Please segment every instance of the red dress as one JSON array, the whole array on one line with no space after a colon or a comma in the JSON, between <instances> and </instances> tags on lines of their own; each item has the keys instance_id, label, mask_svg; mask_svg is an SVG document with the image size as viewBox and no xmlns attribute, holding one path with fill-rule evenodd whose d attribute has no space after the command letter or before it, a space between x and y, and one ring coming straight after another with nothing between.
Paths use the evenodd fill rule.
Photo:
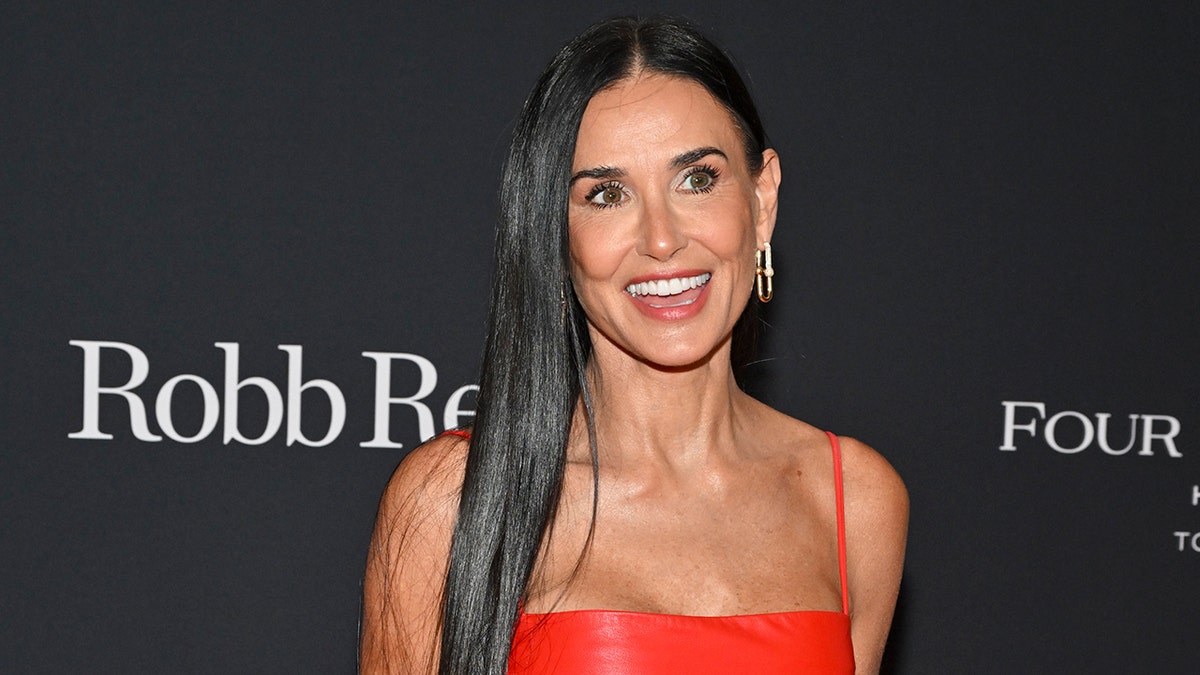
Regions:
<instances>
[{"instance_id":1,"label":"red dress","mask_svg":"<svg viewBox=\"0 0 1200 675\"><path fill-rule=\"evenodd\" d=\"M837 515L837 531L843 611L799 611L733 616L688 616L605 610L562 611L545 614L521 614L509 663L509 675L574 674L635 675L681 674L704 675L795 673L852 674L855 668L848 610L845 531L840 449L836 435L827 432L832 444Z\"/></svg>"}]
</instances>

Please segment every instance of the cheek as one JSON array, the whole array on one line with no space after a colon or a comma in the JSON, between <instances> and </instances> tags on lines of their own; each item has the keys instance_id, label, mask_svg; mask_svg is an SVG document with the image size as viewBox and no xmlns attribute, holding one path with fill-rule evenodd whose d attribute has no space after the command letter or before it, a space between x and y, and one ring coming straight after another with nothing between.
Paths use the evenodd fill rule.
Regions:
<instances>
[{"instance_id":1,"label":"cheek","mask_svg":"<svg viewBox=\"0 0 1200 675\"><path fill-rule=\"evenodd\" d=\"M577 294L583 299L597 284L610 281L622 262L623 256L621 248L611 235L601 228L573 227L569 230L569 248L571 260L571 275Z\"/></svg>"},{"instance_id":2,"label":"cheek","mask_svg":"<svg viewBox=\"0 0 1200 675\"><path fill-rule=\"evenodd\" d=\"M720 259L740 264L753 266L753 258L757 243L751 217L744 204L738 203L729 203L716 210L711 209L694 219L698 226L694 231L694 238L702 240L706 248Z\"/></svg>"}]
</instances>

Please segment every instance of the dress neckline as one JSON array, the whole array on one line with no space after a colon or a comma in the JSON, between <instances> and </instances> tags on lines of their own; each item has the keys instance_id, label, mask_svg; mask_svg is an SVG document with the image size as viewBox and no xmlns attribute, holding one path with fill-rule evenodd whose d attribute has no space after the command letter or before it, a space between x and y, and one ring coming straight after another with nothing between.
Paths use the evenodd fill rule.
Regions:
<instances>
[{"instance_id":1,"label":"dress neckline","mask_svg":"<svg viewBox=\"0 0 1200 675\"><path fill-rule=\"evenodd\" d=\"M604 615L638 617L709 620L730 620L781 617L796 615L828 614L842 616L846 616L845 612L833 610L789 610L727 615L700 615L651 612L632 610L598 609L585 608L585 609L562 610L539 613L529 613L522 611L520 615L522 619L527 617L538 620L560 616L600 616Z\"/></svg>"}]
</instances>

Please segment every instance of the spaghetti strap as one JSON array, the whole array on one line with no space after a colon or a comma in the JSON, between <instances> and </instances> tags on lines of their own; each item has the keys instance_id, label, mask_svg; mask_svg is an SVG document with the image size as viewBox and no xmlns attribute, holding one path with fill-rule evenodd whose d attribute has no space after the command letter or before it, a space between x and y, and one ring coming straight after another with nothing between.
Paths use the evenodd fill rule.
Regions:
<instances>
[{"instance_id":1,"label":"spaghetti strap","mask_svg":"<svg viewBox=\"0 0 1200 675\"><path fill-rule=\"evenodd\" d=\"M438 435L440 436L452 435L461 437L469 440L472 437L468 431L457 429L448 429Z\"/></svg>"},{"instance_id":2,"label":"spaghetti strap","mask_svg":"<svg viewBox=\"0 0 1200 675\"><path fill-rule=\"evenodd\" d=\"M842 599L842 608L843 614L849 615L849 602L847 576L846 535L845 524L844 499L842 464L838 437L831 432L825 431L831 442L834 472L839 569Z\"/></svg>"}]
</instances>

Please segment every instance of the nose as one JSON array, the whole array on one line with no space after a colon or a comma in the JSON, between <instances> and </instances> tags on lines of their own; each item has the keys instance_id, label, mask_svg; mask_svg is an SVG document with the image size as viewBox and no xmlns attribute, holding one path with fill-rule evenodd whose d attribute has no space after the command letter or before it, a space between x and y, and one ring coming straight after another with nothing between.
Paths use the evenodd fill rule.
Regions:
<instances>
[{"instance_id":1,"label":"nose","mask_svg":"<svg viewBox=\"0 0 1200 675\"><path fill-rule=\"evenodd\" d=\"M663 261L667 261L686 246L688 240L682 228L679 216L661 199L643 200L639 221L640 228L638 253Z\"/></svg>"}]
</instances>

